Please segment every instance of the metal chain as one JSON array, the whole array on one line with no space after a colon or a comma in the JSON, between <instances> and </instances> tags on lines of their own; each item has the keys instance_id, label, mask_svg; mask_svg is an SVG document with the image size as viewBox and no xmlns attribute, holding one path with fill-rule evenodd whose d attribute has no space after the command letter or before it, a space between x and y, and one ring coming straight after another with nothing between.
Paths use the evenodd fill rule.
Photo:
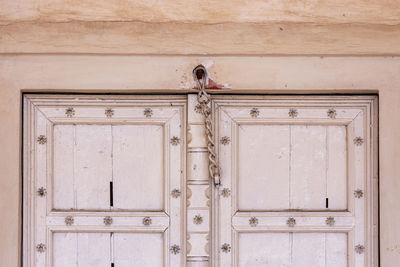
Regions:
<instances>
[{"instance_id":1,"label":"metal chain","mask_svg":"<svg viewBox=\"0 0 400 267\"><path fill-rule=\"evenodd\" d=\"M214 180L214 184L219 187L220 183L220 169L217 163L216 158L215 146L213 132L213 126L211 104L211 99L210 95L206 92L205 87L207 79L205 72L202 77L202 82L195 74L194 77L198 85L199 91L197 98L201 108L201 112L204 116L205 127L205 131L207 138L207 145L209 164L209 173L210 177Z\"/></svg>"}]
</instances>

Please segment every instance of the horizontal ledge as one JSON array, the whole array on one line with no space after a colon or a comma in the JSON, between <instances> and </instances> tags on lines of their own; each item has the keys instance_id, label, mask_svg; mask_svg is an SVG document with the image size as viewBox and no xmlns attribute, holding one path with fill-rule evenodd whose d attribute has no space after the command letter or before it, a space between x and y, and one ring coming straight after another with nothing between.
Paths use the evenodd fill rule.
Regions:
<instances>
[{"instance_id":1,"label":"horizontal ledge","mask_svg":"<svg viewBox=\"0 0 400 267\"><path fill-rule=\"evenodd\" d=\"M38 53L73 54L110 54L155 55L358 55L393 56L400 55L400 25L356 24L351 23L345 24L285 23L233 23L211 24L187 23L154 23L132 22L90 22L75 21L66 23L42 22L20 22L0 26L0 54L34 54Z\"/></svg>"}]
</instances>

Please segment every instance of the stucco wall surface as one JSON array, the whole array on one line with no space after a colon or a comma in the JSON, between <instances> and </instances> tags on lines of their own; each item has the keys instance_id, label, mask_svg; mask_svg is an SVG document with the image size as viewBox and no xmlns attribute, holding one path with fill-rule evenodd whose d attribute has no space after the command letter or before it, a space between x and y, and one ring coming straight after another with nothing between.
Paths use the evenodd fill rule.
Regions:
<instances>
[{"instance_id":1,"label":"stucco wall surface","mask_svg":"<svg viewBox=\"0 0 400 267\"><path fill-rule=\"evenodd\" d=\"M185 0L168 0L164 1L144 0L120 0L116 1L104 0L81 0L77 1L63 0L0 0L0 53L101 53L124 54L182 54L232 55L236 54L257 55L300 55L400 55L400 0L258 0L250 1L240 0L205 1Z\"/></svg>"},{"instance_id":2,"label":"stucco wall surface","mask_svg":"<svg viewBox=\"0 0 400 267\"><path fill-rule=\"evenodd\" d=\"M380 209L381 266L390 267L397 266L400 261L400 229L397 225L400 220L400 163L400 143L398 139L400 135L400 57L248 57L152 56L82 55L1 55L0 60L0 145L1 149L0 162L0 266L8 267L17 266L19 261L21 210L20 146L21 134L21 90L31 91L74 92L188 92L194 86L190 72L199 62L207 66L213 79L228 88L223 92L294 93L379 93L380 197Z\"/></svg>"}]
</instances>

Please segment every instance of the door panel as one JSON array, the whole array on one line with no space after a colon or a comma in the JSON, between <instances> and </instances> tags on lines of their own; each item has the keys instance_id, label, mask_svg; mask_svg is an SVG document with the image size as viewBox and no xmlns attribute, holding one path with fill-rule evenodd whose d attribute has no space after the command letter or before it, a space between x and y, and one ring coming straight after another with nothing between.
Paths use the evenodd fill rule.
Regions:
<instances>
[{"instance_id":1,"label":"door panel","mask_svg":"<svg viewBox=\"0 0 400 267\"><path fill-rule=\"evenodd\" d=\"M53 267L79 267L90 266L109 267L111 262L110 253L110 233L57 233L53 233Z\"/></svg>"},{"instance_id":2,"label":"door panel","mask_svg":"<svg viewBox=\"0 0 400 267\"><path fill-rule=\"evenodd\" d=\"M367 97L360 103L360 98L276 97L221 97L215 97L214 104L218 158L221 170L221 185L215 191L214 217L215 228L215 266L325 266L373 266L372 256L374 247L371 229L373 229L372 206L366 206L367 200L373 189L367 178L371 170L370 157L365 154L366 149L371 149L371 137L369 128L373 120L372 111L373 101Z\"/></svg>"},{"instance_id":3,"label":"door panel","mask_svg":"<svg viewBox=\"0 0 400 267\"><path fill-rule=\"evenodd\" d=\"M142 233L115 233L113 236L113 244L114 252L113 250L114 265L120 267L143 266L160 267L165 266L163 263L164 248L163 241L163 234L161 233L148 234Z\"/></svg>"},{"instance_id":4,"label":"door panel","mask_svg":"<svg viewBox=\"0 0 400 267\"><path fill-rule=\"evenodd\" d=\"M291 262L291 254L290 256L291 243L289 239L289 234L283 233L240 233L238 239L238 266L242 267L253 266L251 267L272 266L276 266L289 267Z\"/></svg>"},{"instance_id":5,"label":"door panel","mask_svg":"<svg viewBox=\"0 0 400 267\"><path fill-rule=\"evenodd\" d=\"M250 233L240 233L238 239L238 248L239 246L238 258L239 266L247 267L248 266L256 267L267 266L287 266L306 267L310 266L343 267L347 266L347 235L343 233Z\"/></svg>"},{"instance_id":6,"label":"door panel","mask_svg":"<svg viewBox=\"0 0 400 267\"><path fill-rule=\"evenodd\" d=\"M347 206L346 189L347 191L346 179L347 172L346 165L346 126L279 125L243 125L238 126L238 209L243 211L250 210L346 210ZM256 189L264 187L264 191Z\"/></svg>"},{"instance_id":7,"label":"door panel","mask_svg":"<svg viewBox=\"0 0 400 267\"><path fill-rule=\"evenodd\" d=\"M114 209L137 210L152 210L156 211L164 210L164 196L163 192L164 184L164 158L163 143L164 131L162 126L158 125L148 125L144 126L138 125L126 125L122 126L112 126L113 141L113 174L114 190L119 193L114 196Z\"/></svg>"},{"instance_id":8,"label":"door panel","mask_svg":"<svg viewBox=\"0 0 400 267\"><path fill-rule=\"evenodd\" d=\"M238 210L286 210L290 208L289 203L289 193L290 171L289 167L290 157L290 130L288 126L274 125L239 125L238 131ZM265 190L255 190L262 187Z\"/></svg>"},{"instance_id":9,"label":"door panel","mask_svg":"<svg viewBox=\"0 0 400 267\"><path fill-rule=\"evenodd\" d=\"M53 196L55 209L77 210L102 210L109 209L109 183L112 176L112 149L111 126L97 125L54 125L54 194Z\"/></svg>"}]
</instances>

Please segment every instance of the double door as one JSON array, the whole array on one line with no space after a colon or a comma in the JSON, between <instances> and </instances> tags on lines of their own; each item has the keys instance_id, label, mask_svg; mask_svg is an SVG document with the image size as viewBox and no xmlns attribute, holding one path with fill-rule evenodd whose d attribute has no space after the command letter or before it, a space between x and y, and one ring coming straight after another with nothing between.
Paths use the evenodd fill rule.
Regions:
<instances>
[{"instance_id":1,"label":"double door","mask_svg":"<svg viewBox=\"0 0 400 267\"><path fill-rule=\"evenodd\" d=\"M194 95L170 96L104 96L26 95L24 101L24 192L23 265L64 267L79 266L194 266L377 266L376 217L377 178L376 171L376 98L367 96L328 97L294 96L214 96L211 104L214 123L213 136L218 163L221 171L221 185L215 186L208 174L207 139L204 132L204 119Z\"/></svg>"}]
</instances>

